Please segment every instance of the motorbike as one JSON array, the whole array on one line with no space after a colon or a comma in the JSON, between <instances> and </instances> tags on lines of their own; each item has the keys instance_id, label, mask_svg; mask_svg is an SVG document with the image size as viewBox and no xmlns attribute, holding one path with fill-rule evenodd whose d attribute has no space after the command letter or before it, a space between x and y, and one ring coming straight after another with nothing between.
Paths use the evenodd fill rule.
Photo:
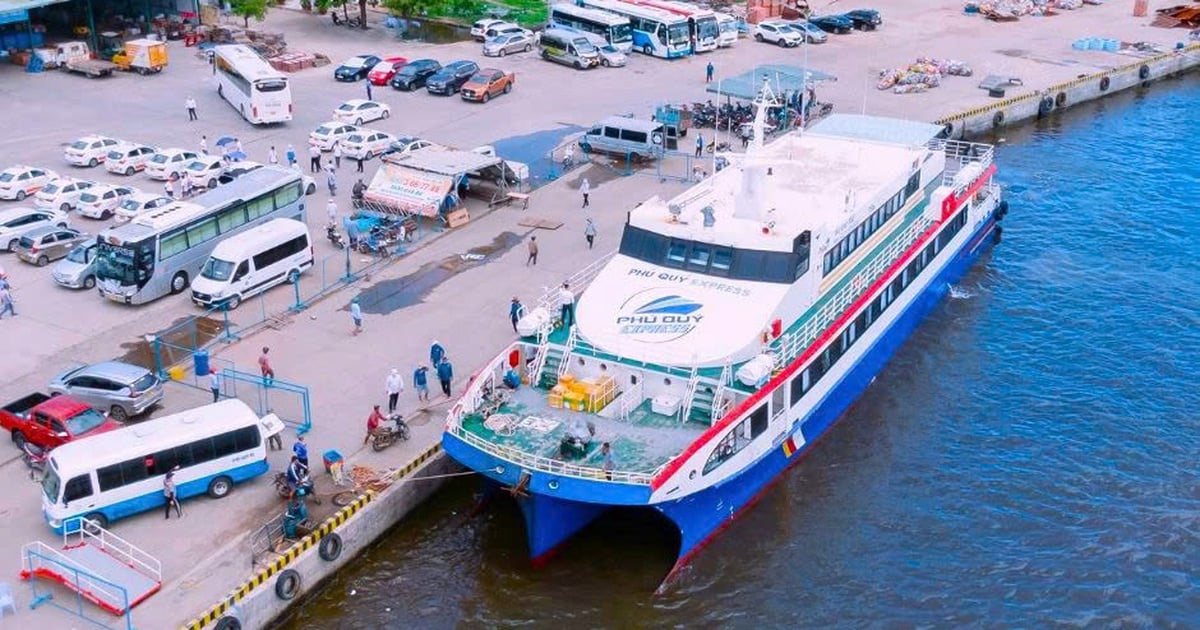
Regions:
<instances>
[{"instance_id":1,"label":"motorbike","mask_svg":"<svg viewBox=\"0 0 1200 630\"><path fill-rule=\"evenodd\" d=\"M339 26L344 25L353 28L359 28L361 25L361 20L357 17L351 17L345 20L336 13L331 13L331 17L334 24Z\"/></svg>"},{"instance_id":2,"label":"motorbike","mask_svg":"<svg viewBox=\"0 0 1200 630\"><path fill-rule=\"evenodd\" d=\"M306 475L295 487L295 497L301 498L310 496L317 505L321 505L321 500L315 495L315 485L310 476ZM293 498L293 488L289 485L286 471L277 472L274 478L274 486L277 493L280 497L289 500Z\"/></svg>"},{"instance_id":3,"label":"motorbike","mask_svg":"<svg viewBox=\"0 0 1200 630\"><path fill-rule=\"evenodd\" d=\"M327 234L327 239L339 250L346 248L346 243L341 233L337 230L336 226L331 224L327 226L326 230Z\"/></svg>"},{"instance_id":4,"label":"motorbike","mask_svg":"<svg viewBox=\"0 0 1200 630\"><path fill-rule=\"evenodd\" d=\"M395 427L381 426L372 433L371 440L371 445L374 451L380 451L390 446L398 441L405 441L409 439L410 435L410 431L409 427L400 414L393 414L387 420L394 423Z\"/></svg>"},{"instance_id":5,"label":"motorbike","mask_svg":"<svg viewBox=\"0 0 1200 630\"><path fill-rule=\"evenodd\" d=\"M49 451L27 441L22 443L22 460L29 469L29 473L30 479L39 483L44 476L49 455Z\"/></svg>"}]
</instances>

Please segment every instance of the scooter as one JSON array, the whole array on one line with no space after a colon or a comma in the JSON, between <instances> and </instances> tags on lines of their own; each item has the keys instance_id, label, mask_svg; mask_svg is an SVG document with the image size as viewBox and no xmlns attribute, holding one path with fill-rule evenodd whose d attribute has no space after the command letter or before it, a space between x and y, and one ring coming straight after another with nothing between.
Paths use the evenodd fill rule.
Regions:
<instances>
[{"instance_id":1,"label":"scooter","mask_svg":"<svg viewBox=\"0 0 1200 630\"><path fill-rule=\"evenodd\" d=\"M339 250L346 248L346 243L341 233L337 229L335 225L329 224L326 229L327 231L327 239Z\"/></svg>"},{"instance_id":2,"label":"scooter","mask_svg":"<svg viewBox=\"0 0 1200 630\"><path fill-rule=\"evenodd\" d=\"M345 20L339 16L336 12L330 14L334 25L344 25L353 28L357 28L362 25L358 17L351 17Z\"/></svg>"},{"instance_id":3,"label":"scooter","mask_svg":"<svg viewBox=\"0 0 1200 630\"><path fill-rule=\"evenodd\" d=\"M295 498L311 497L317 505L321 505L321 500L315 495L315 485L310 476L306 475L295 488ZM277 493L281 498L288 499L293 499L293 489L289 485L286 471L276 473L274 480L274 486Z\"/></svg>"},{"instance_id":4,"label":"scooter","mask_svg":"<svg viewBox=\"0 0 1200 630\"><path fill-rule=\"evenodd\" d=\"M385 426L381 426L372 433L371 439L371 443L373 450L380 451L401 440L405 441L409 439L410 435L410 431L409 427L400 414L393 414L387 419L395 424L394 428Z\"/></svg>"},{"instance_id":5,"label":"scooter","mask_svg":"<svg viewBox=\"0 0 1200 630\"><path fill-rule=\"evenodd\" d=\"M22 460L29 469L29 475L30 479L36 482L40 482L44 476L46 468L46 463L50 452L30 442L26 441L22 443Z\"/></svg>"}]
</instances>

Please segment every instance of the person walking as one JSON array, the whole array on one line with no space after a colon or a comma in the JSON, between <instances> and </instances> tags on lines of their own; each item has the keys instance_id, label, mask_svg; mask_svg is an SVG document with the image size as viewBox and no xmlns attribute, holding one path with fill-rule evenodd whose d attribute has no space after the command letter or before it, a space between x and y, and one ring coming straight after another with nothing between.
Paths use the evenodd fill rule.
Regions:
<instances>
[{"instance_id":1,"label":"person walking","mask_svg":"<svg viewBox=\"0 0 1200 630\"><path fill-rule=\"evenodd\" d=\"M268 359L269 347L263 346L261 354L258 359L258 363L263 380L264 386L270 386L276 376Z\"/></svg>"},{"instance_id":2,"label":"person walking","mask_svg":"<svg viewBox=\"0 0 1200 630\"><path fill-rule=\"evenodd\" d=\"M359 304L359 300L357 297L352 300L350 306L350 313L354 324L354 328L352 334L356 336L362 332L362 312Z\"/></svg>"},{"instance_id":3,"label":"person walking","mask_svg":"<svg viewBox=\"0 0 1200 630\"><path fill-rule=\"evenodd\" d=\"M518 322L524 313L524 308L518 297L514 296L511 301L510 306L510 318L514 332L519 334L517 327Z\"/></svg>"},{"instance_id":4,"label":"person walking","mask_svg":"<svg viewBox=\"0 0 1200 630\"><path fill-rule=\"evenodd\" d=\"M394 413L397 408L399 396L404 390L404 384L401 376L397 369L393 368L390 372L385 381L385 388L388 398L388 414Z\"/></svg>"},{"instance_id":5,"label":"person walking","mask_svg":"<svg viewBox=\"0 0 1200 630\"><path fill-rule=\"evenodd\" d=\"M172 469L165 474L163 484L163 492L165 500L165 519L168 521L172 506L174 507L178 518L182 518L181 508L176 493L176 487L174 479L175 469Z\"/></svg>"},{"instance_id":6,"label":"person walking","mask_svg":"<svg viewBox=\"0 0 1200 630\"><path fill-rule=\"evenodd\" d=\"M536 240L536 236L531 236L528 245L528 256L526 266L535 265L537 264L538 253L539 249Z\"/></svg>"},{"instance_id":7,"label":"person walking","mask_svg":"<svg viewBox=\"0 0 1200 630\"><path fill-rule=\"evenodd\" d=\"M296 166L297 156L294 147L290 144L289 144L286 151L285 156L288 162L288 166L293 168Z\"/></svg>"},{"instance_id":8,"label":"person walking","mask_svg":"<svg viewBox=\"0 0 1200 630\"><path fill-rule=\"evenodd\" d=\"M335 200L331 197L328 201L326 207L327 215L330 225L336 225L336 220L338 207Z\"/></svg>"},{"instance_id":9,"label":"person walking","mask_svg":"<svg viewBox=\"0 0 1200 630\"><path fill-rule=\"evenodd\" d=\"M187 198L191 196L193 192L192 182L189 176L180 177L181 181L182 193L182 198Z\"/></svg>"},{"instance_id":10,"label":"person walking","mask_svg":"<svg viewBox=\"0 0 1200 630\"><path fill-rule=\"evenodd\" d=\"M356 172L360 173L364 173L364 158L356 158Z\"/></svg>"},{"instance_id":11,"label":"person walking","mask_svg":"<svg viewBox=\"0 0 1200 630\"><path fill-rule=\"evenodd\" d=\"M695 149L695 157L698 158L702 157L704 146L704 139L703 135L698 133L696 138Z\"/></svg>"},{"instance_id":12,"label":"person walking","mask_svg":"<svg viewBox=\"0 0 1200 630\"><path fill-rule=\"evenodd\" d=\"M172 197L176 199L182 199L182 179L187 177L187 175L172 174L171 178L172 192Z\"/></svg>"},{"instance_id":13,"label":"person walking","mask_svg":"<svg viewBox=\"0 0 1200 630\"><path fill-rule=\"evenodd\" d=\"M711 60L706 67L706 74L705 83L711 83L714 76L715 68Z\"/></svg>"},{"instance_id":14,"label":"person walking","mask_svg":"<svg viewBox=\"0 0 1200 630\"><path fill-rule=\"evenodd\" d=\"M447 357L443 356L437 368L437 375L443 392L448 398L451 397L451 386L453 375L452 365Z\"/></svg>"},{"instance_id":15,"label":"person walking","mask_svg":"<svg viewBox=\"0 0 1200 630\"><path fill-rule=\"evenodd\" d=\"M197 106L196 101L190 95L186 100L186 107L189 118L189 121L197 121L198 119L196 108Z\"/></svg>"},{"instance_id":16,"label":"person walking","mask_svg":"<svg viewBox=\"0 0 1200 630\"><path fill-rule=\"evenodd\" d=\"M214 368L210 366L209 369L209 383L213 398L213 403L219 402L221 389L221 377L219 372Z\"/></svg>"},{"instance_id":17,"label":"person walking","mask_svg":"<svg viewBox=\"0 0 1200 630\"><path fill-rule=\"evenodd\" d=\"M336 176L334 171L331 166L327 172L327 185L331 196L336 195L336 191L337 185Z\"/></svg>"},{"instance_id":18,"label":"person walking","mask_svg":"<svg viewBox=\"0 0 1200 630\"><path fill-rule=\"evenodd\" d=\"M430 350L430 356L431 364L435 366L439 365L441 360L446 354L444 347L436 340L434 340L431 345Z\"/></svg>"},{"instance_id":19,"label":"person walking","mask_svg":"<svg viewBox=\"0 0 1200 630\"><path fill-rule=\"evenodd\" d=\"M2 319L6 313L11 315L11 317L16 317L14 302L11 291L6 280L2 286L0 286L0 319Z\"/></svg>"},{"instance_id":20,"label":"person walking","mask_svg":"<svg viewBox=\"0 0 1200 630\"><path fill-rule=\"evenodd\" d=\"M610 481L612 480L612 473L615 467L615 464L613 458L611 444L608 442L604 442L601 447L600 453L602 460L602 468L605 472L606 479Z\"/></svg>"},{"instance_id":21,"label":"person walking","mask_svg":"<svg viewBox=\"0 0 1200 630\"><path fill-rule=\"evenodd\" d=\"M574 306L575 296L569 288L569 284L564 282L558 293L560 308L560 316L565 330L569 329L573 323Z\"/></svg>"},{"instance_id":22,"label":"person walking","mask_svg":"<svg viewBox=\"0 0 1200 630\"><path fill-rule=\"evenodd\" d=\"M429 396L427 379L428 367L423 365L418 365L413 374L413 381L414 387L418 395L418 401L429 402Z\"/></svg>"},{"instance_id":23,"label":"person walking","mask_svg":"<svg viewBox=\"0 0 1200 630\"><path fill-rule=\"evenodd\" d=\"M278 163L277 153L275 147L271 146L269 150L268 160L269 164L273 165L277 165Z\"/></svg>"},{"instance_id":24,"label":"person walking","mask_svg":"<svg viewBox=\"0 0 1200 630\"><path fill-rule=\"evenodd\" d=\"M588 244L589 250L593 248L595 238L597 233L597 229L592 218L588 217L586 220L584 231L585 238Z\"/></svg>"},{"instance_id":25,"label":"person walking","mask_svg":"<svg viewBox=\"0 0 1200 630\"><path fill-rule=\"evenodd\" d=\"M342 149L339 143L334 143L332 153L334 160L334 168L340 169L340 161L343 155Z\"/></svg>"},{"instance_id":26,"label":"person walking","mask_svg":"<svg viewBox=\"0 0 1200 630\"><path fill-rule=\"evenodd\" d=\"M366 82L366 93L368 102L373 100L372 88L372 84L369 78Z\"/></svg>"},{"instance_id":27,"label":"person walking","mask_svg":"<svg viewBox=\"0 0 1200 630\"><path fill-rule=\"evenodd\" d=\"M200 141L200 150L202 154L207 155L208 153L208 149L207 136L202 134Z\"/></svg>"},{"instance_id":28,"label":"person walking","mask_svg":"<svg viewBox=\"0 0 1200 630\"><path fill-rule=\"evenodd\" d=\"M590 183L588 179L584 177L580 186L580 191L582 195L582 201L583 199L582 207L586 208L589 204Z\"/></svg>"},{"instance_id":29,"label":"person walking","mask_svg":"<svg viewBox=\"0 0 1200 630\"><path fill-rule=\"evenodd\" d=\"M308 467L308 460L307 447L304 435L299 435L293 446L293 455L302 466L307 469Z\"/></svg>"},{"instance_id":30,"label":"person walking","mask_svg":"<svg viewBox=\"0 0 1200 630\"><path fill-rule=\"evenodd\" d=\"M316 146L310 146L309 154L310 158L310 173L316 173L321 170L321 150Z\"/></svg>"}]
</instances>

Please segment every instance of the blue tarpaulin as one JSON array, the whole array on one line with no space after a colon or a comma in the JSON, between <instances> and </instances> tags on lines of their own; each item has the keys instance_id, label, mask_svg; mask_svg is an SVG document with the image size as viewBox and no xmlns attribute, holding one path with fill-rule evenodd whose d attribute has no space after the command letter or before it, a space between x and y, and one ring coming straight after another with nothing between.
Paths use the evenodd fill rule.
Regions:
<instances>
[{"instance_id":1,"label":"blue tarpaulin","mask_svg":"<svg viewBox=\"0 0 1200 630\"><path fill-rule=\"evenodd\" d=\"M825 82L836 81L836 76L827 73L798 66L772 64L760 66L751 71L729 78L723 79L719 82L709 84L707 88L708 92L745 100L752 100L758 97L765 79L768 83L777 96L787 92L797 92L809 87Z\"/></svg>"}]
</instances>

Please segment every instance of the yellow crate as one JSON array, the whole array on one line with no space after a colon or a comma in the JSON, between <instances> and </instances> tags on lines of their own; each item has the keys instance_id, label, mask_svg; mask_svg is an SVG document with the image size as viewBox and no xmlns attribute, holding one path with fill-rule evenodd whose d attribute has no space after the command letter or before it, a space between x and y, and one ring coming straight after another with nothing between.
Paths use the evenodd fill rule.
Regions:
<instances>
[{"instance_id":1,"label":"yellow crate","mask_svg":"<svg viewBox=\"0 0 1200 630\"><path fill-rule=\"evenodd\" d=\"M563 398L561 395L557 395L551 394L548 398L548 402L549 406L553 408L560 409L563 407Z\"/></svg>"}]
</instances>

